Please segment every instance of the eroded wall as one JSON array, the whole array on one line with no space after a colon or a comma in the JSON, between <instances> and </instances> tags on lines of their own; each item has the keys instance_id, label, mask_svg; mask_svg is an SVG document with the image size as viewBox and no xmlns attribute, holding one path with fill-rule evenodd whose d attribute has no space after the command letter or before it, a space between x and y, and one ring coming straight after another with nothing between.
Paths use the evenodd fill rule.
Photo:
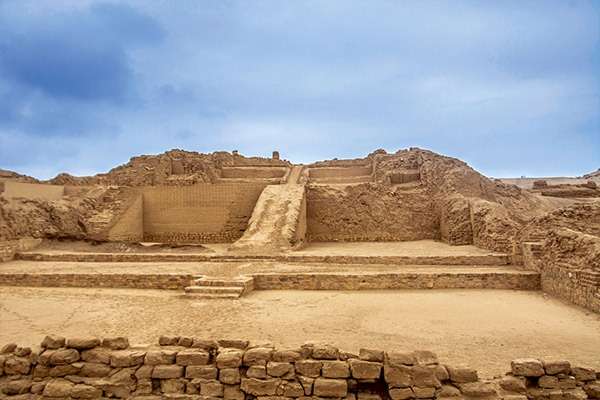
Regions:
<instances>
[{"instance_id":1,"label":"eroded wall","mask_svg":"<svg viewBox=\"0 0 600 400\"><path fill-rule=\"evenodd\" d=\"M322 186L310 185L307 190L307 237L309 241L402 241L440 238L439 214L435 209L430 195L424 190L395 190L386 186L365 184L345 187Z\"/></svg>"},{"instance_id":2,"label":"eroded wall","mask_svg":"<svg viewBox=\"0 0 600 400\"><path fill-rule=\"evenodd\" d=\"M239 184L202 184L184 187L150 187L142 189L143 197L143 222L144 240L155 242L197 242L201 243L232 242L242 236L260 194L266 185L262 184Z\"/></svg>"},{"instance_id":3,"label":"eroded wall","mask_svg":"<svg viewBox=\"0 0 600 400\"><path fill-rule=\"evenodd\" d=\"M59 200L65 194L65 188L61 185L54 185L30 183L7 181L9 180L3 182L3 187L2 196L6 198L23 198L32 199L55 200Z\"/></svg>"},{"instance_id":4,"label":"eroded wall","mask_svg":"<svg viewBox=\"0 0 600 400\"><path fill-rule=\"evenodd\" d=\"M109 230L107 236L109 241L130 241L135 242L142 241L144 237L143 208L143 194L138 194L129 206L118 219L114 225Z\"/></svg>"}]
</instances>

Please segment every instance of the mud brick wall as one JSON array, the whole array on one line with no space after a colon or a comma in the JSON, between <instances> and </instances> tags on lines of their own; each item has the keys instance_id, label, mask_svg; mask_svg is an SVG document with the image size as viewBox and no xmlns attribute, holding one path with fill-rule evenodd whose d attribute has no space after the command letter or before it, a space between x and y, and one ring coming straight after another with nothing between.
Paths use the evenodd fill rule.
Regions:
<instances>
[{"instance_id":1,"label":"mud brick wall","mask_svg":"<svg viewBox=\"0 0 600 400\"><path fill-rule=\"evenodd\" d=\"M128 339L123 337L99 339L94 337L66 338L48 335L38 351L8 343L0 352L0 392L6 397L82 399L109 398L180 399L273 400L330 398L352 400L474 398L524 400L561 399L597 399L600 395L600 374L590 368L572 366L568 361L527 359L514 360L506 376L488 381L479 380L477 371L468 367L441 364L435 354L428 351L403 352L362 349L357 354L346 352L328 344L308 343L298 348L279 350L268 344L252 344L244 340L211 340L188 337L162 336L157 346L130 346Z\"/></svg>"},{"instance_id":2,"label":"mud brick wall","mask_svg":"<svg viewBox=\"0 0 600 400\"><path fill-rule=\"evenodd\" d=\"M32 198L48 200L58 200L63 197L65 190L63 185L56 185L42 184L5 181L4 184L4 191L2 195L7 198L25 198L32 199Z\"/></svg>"},{"instance_id":3,"label":"mud brick wall","mask_svg":"<svg viewBox=\"0 0 600 400\"><path fill-rule=\"evenodd\" d=\"M118 219L114 225L110 228L107 236L109 241L127 241L138 242L143 240L144 235L143 212L143 196L140 194L134 198L132 202L129 206Z\"/></svg>"},{"instance_id":4,"label":"mud brick wall","mask_svg":"<svg viewBox=\"0 0 600 400\"><path fill-rule=\"evenodd\" d=\"M221 171L221 178L238 178L245 179L268 178L280 178L284 176L289 169L286 167L223 167Z\"/></svg>"},{"instance_id":5,"label":"mud brick wall","mask_svg":"<svg viewBox=\"0 0 600 400\"><path fill-rule=\"evenodd\" d=\"M67 274L63 273L53 274L4 273L0 273L0 286L48 287L79 287L102 288L119 288L152 289L182 290L189 285L195 275L189 274L166 273L162 274L89 274L83 273Z\"/></svg>"},{"instance_id":6,"label":"mud brick wall","mask_svg":"<svg viewBox=\"0 0 600 400\"><path fill-rule=\"evenodd\" d=\"M21 238L23 239L8 241L0 241L0 262L4 262L12 260L14 257L16 252L28 250L36 246L41 243L41 239L27 238Z\"/></svg>"},{"instance_id":7,"label":"mud brick wall","mask_svg":"<svg viewBox=\"0 0 600 400\"><path fill-rule=\"evenodd\" d=\"M144 240L159 242L198 242L203 243L232 242L242 236L260 194L266 185L262 184L201 184L193 186L177 187L155 187L143 189L143 212Z\"/></svg>"},{"instance_id":8,"label":"mud brick wall","mask_svg":"<svg viewBox=\"0 0 600 400\"><path fill-rule=\"evenodd\" d=\"M421 191L392 191L388 187L372 184L363 184L343 187L309 185L307 192L307 236L309 241L399 241L429 239L440 239L439 213L436 211L430 195Z\"/></svg>"},{"instance_id":9,"label":"mud brick wall","mask_svg":"<svg viewBox=\"0 0 600 400\"><path fill-rule=\"evenodd\" d=\"M543 291L562 299L584 307L600 314L600 271L574 269L551 265L545 265L541 272L541 283Z\"/></svg>"}]
</instances>

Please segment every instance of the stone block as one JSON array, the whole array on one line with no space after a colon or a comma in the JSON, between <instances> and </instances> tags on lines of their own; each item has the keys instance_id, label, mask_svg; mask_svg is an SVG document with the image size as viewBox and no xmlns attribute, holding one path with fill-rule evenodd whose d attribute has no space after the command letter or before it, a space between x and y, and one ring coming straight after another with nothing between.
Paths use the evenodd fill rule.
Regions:
<instances>
[{"instance_id":1,"label":"stone block","mask_svg":"<svg viewBox=\"0 0 600 400\"><path fill-rule=\"evenodd\" d=\"M600 381L596 382L590 383L588 383L584 386L584 390L590 398L595 399L600 399Z\"/></svg>"},{"instance_id":2,"label":"stone block","mask_svg":"<svg viewBox=\"0 0 600 400\"><path fill-rule=\"evenodd\" d=\"M468 397L487 397L496 395L496 391L491 383L481 382L470 382L468 383L462 383L458 384L459 388L464 395Z\"/></svg>"},{"instance_id":3,"label":"stone block","mask_svg":"<svg viewBox=\"0 0 600 400\"><path fill-rule=\"evenodd\" d=\"M384 351L380 350L368 349L361 348L359 351L359 357L360 359L365 361L382 362L384 361Z\"/></svg>"},{"instance_id":4,"label":"stone block","mask_svg":"<svg viewBox=\"0 0 600 400\"><path fill-rule=\"evenodd\" d=\"M6 381L2 386L2 393L3 393L9 396L19 395L29 393L32 386L32 381L29 379L20 379L16 380Z\"/></svg>"},{"instance_id":5,"label":"stone block","mask_svg":"<svg viewBox=\"0 0 600 400\"><path fill-rule=\"evenodd\" d=\"M5 345L0 349L0 354L9 354L13 353L16 349L17 348L17 344L15 343L9 343Z\"/></svg>"},{"instance_id":6,"label":"stone block","mask_svg":"<svg viewBox=\"0 0 600 400\"><path fill-rule=\"evenodd\" d=\"M84 377L105 377L109 375L112 369L109 365L104 364L100 363L94 363L84 362L79 374Z\"/></svg>"},{"instance_id":7,"label":"stone block","mask_svg":"<svg viewBox=\"0 0 600 400\"><path fill-rule=\"evenodd\" d=\"M454 386L450 385L442 385L442 387L438 390L436 394L436 398L442 398L457 397L461 396L461 393L459 389Z\"/></svg>"},{"instance_id":8,"label":"stone block","mask_svg":"<svg viewBox=\"0 0 600 400\"><path fill-rule=\"evenodd\" d=\"M462 366L446 366L449 375L449 379L453 382L458 383L465 383L474 382L478 381L478 375L475 369Z\"/></svg>"},{"instance_id":9,"label":"stone block","mask_svg":"<svg viewBox=\"0 0 600 400\"><path fill-rule=\"evenodd\" d=\"M193 343L193 338L191 337L179 337L178 341L177 342L177 346L188 347L192 347Z\"/></svg>"},{"instance_id":10,"label":"stone block","mask_svg":"<svg viewBox=\"0 0 600 400\"><path fill-rule=\"evenodd\" d=\"M147 351L145 356L144 363L150 365L166 365L175 363L175 359L178 352L171 350L161 349L159 350L151 350Z\"/></svg>"},{"instance_id":11,"label":"stone block","mask_svg":"<svg viewBox=\"0 0 600 400\"><path fill-rule=\"evenodd\" d=\"M244 353L242 350L232 349L226 349L228 350L219 353L216 358L216 363L218 368L239 368L242 364L243 357Z\"/></svg>"},{"instance_id":12,"label":"stone block","mask_svg":"<svg viewBox=\"0 0 600 400\"><path fill-rule=\"evenodd\" d=\"M304 396L304 389L299 382L283 381L277 390L277 394L281 396L290 397L300 397Z\"/></svg>"},{"instance_id":13,"label":"stone block","mask_svg":"<svg viewBox=\"0 0 600 400\"><path fill-rule=\"evenodd\" d=\"M82 363L72 363L74 364L61 365L50 368L49 373L48 373L50 377L64 377L68 375L78 375L83 365Z\"/></svg>"},{"instance_id":14,"label":"stone block","mask_svg":"<svg viewBox=\"0 0 600 400\"><path fill-rule=\"evenodd\" d=\"M81 399L94 399L102 397L103 392L102 389L90 385L82 384L77 384L71 388L70 394L72 398Z\"/></svg>"},{"instance_id":15,"label":"stone block","mask_svg":"<svg viewBox=\"0 0 600 400\"><path fill-rule=\"evenodd\" d=\"M3 370L6 375L25 375L29 374L31 367L31 361L29 358L13 356L10 356L5 359Z\"/></svg>"},{"instance_id":16,"label":"stone block","mask_svg":"<svg viewBox=\"0 0 600 400\"><path fill-rule=\"evenodd\" d=\"M128 338L124 337L113 337L111 338L104 338L102 341L102 346L114 350L123 350L128 348L129 347L129 343Z\"/></svg>"},{"instance_id":17,"label":"stone block","mask_svg":"<svg viewBox=\"0 0 600 400\"><path fill-rule=\"evenodd\" d=\"M583 381L583 382L595 380L596 378L596 374L594 370L595 369L584 367L574 367L572 368L571 369L571 374L575 377L577 381Z\"/></svg>"},{"instance_id":18,"label":"stone block","mask_svg":"<svg viewBox=\"0 0 600 400\"><path fill-rule=\"evenodd\" d=\"M276 362L295 362L302 359L302 355L300 351L296 350L282 350L278 351L274 351L272 355L272 360Z\"/></svg>"},{"instance_id":19,"label":"stone block","mask_svg":"<svg viewBox=\"0 0 600 400\"><path fill-rule=\"evenodd\" d=\"M240 386L241 385L224 385L224 389L223 396L225 400L244 400L245 398L245 394L241 391Z\"/></svg>"},{"instance_id":20,"label":"stone block","mask_svg":"<svg viewBox=\"0 0 600 400\"><path fill-rule=\"evenodd\" d=\"M261 380L253 378L242 378L241 383L241 390L247 394L254 396L275 396L278 388L281 382L281 379L271 379Z\"/></svg>"},{"instance_id":21,"label":"stone block","mask_svg":"<svg viewBox=\"0 0 600 400\"><path fill-rule=\"evenodd\" d=\"M314 382L313 388L313 392L315 396L326 397L337 397L335 398L345 397L347 394L347 380L341 379L317 378Z\"/></svg>"},{"instance_id":22,"label":"stone block","mask_svg":"<svg viewBox=\"0 0 600 400\"><path fill-rule=\"evenodd\" d=\"M391 399L394 400L403 400L415 398L414 392L411 388L407 387L408 388L394 388L389 390L389 394Z\"/></svg>"},{"instance_id":23,"label":"stone block","mask_svg":"<svg viewBox=\"0 0 600 400\"><path fill-rule=\"evenodd\" d=\"M197 338L194 338L192 343L192 347L195 348L199 348L211 353L218 349L219 345L218 345L217 341L213 340Z\"/></svg>"},{"instance_id":24,"label":"stone block","mask_svg":"<svg viewBox=\"0 0 600 400\"><path fill-rule=\"evenodd\" d=\"M243 357L243 365L247 366L258 365L266 365L269 360L270 362L274 350L270 348L261 347L254 348L248 349L245 353Z\"/></svg>"},{"instance_id":25,"label":"stone block","mask_svg":"<svg viewBox=\"0 0 600 400\"><path fill-rule=\"evenodd\" d=\"M565 374L570 374L571 366L569 362L565 360L543 360L543 364L546 374L550 375Z\"/></svg>"},{"instance_id":26,"label":"stone block","mask_svg":"<svg viewBox=\"0 0 600 400\"><path fill-rule=\"evenodd\" d=\"M198 379L212 380L216 380L218 376L218 369L213 366L187 366L185 370L185 374L186 378L191 379L200 378Z\"/></svg>"},{"instance_id":27,"label":"stone block","mask_svg":"<svg viewBox=\"0 0 600 400\"><path fill-rule=\"evenodd\" d=\"M178 365L182 365L186 366L191 365L205 365L209 364L210 358L210 354L204 350L192 348L183 350L177 353L176 358L176 362Z\"/></svg>"},{"instance_id":28,"label":"stone block","mask_svg":"<svg viewBox=\"0 0 600 400\"><path fill-rule=\"evenodd\" d=\"M158 365L154 367L152 374L152 378L157 379L170 379L179 378L183 376L184 371L184 367L179 365Z\"/></svg>"},{"instance_id":29,"label":"stone block","mask_svg":"<svg viewBox=\"0 0 600 400\"><path fill-rule=\"evenodd\" d=\"M140 380L141 379L150 379L152 378L152 374L154 367L153 365L142 365L136 370L134 376L135 374L136 379Z\"/></svg>"},{"instance_id":30,"label":"stone block","mask_svg":"<svg viewBox=\"0 0 600 400\"><path fill-rule=\"evenodd\" d=\"M262 379L266 379L267 378L267 374L266 367L264 366L252 366L248 368L246 372L246 376L250 378Z\"/></svg>"},{"instance_id":31,"label":"stone block","mask_svg":"<svg viewBox=\"0 0 600 400\"><path fill-rule=\"evenodd\" d=\"M63 379L53 379L48 382L45 386L43 392L43 396L50 397L66 398L70 397L71 389L76 385L71 382L67 380Z\"/></svg>"},{"instance_id":32,"label":"stone block","mask_svg":"<svg viewBox=\"0 0 600 400\"><path fill-rule=\"evenodd\" d=\"M66 348L73 348L79 350L84 350L93 348L100 345L100 339L93 337L79 337L75 338L71 338L66 340Z\"/></svg>"},{"instance_id":33,"label":"stone block","mask_svg":"<svg viewBox=\"0 0 600 400\"><path fill-rule=\"evenodd\" d=\"M437 378L433 369L427 366L423 365L418 365L411 367L413 385L424 388L432 387L437 388L441 387L441 382Z\"/></svg>"},{"instance_id":34,"label":"stone block","mask_svg":"<svg viewBox=\"0 0 600 400\"><path fill-rule=\"evenodd\" d=\"M225 384L226 384L232 385L241 383L241 379L240 372L238 368L222 368L224 369L219 369L219 381Z\"/></svg>"},{"instance_id":35,"label":"stone block","mask_svg":"<svg viewBox=\"0 0 600 400\"><path fill-rule=\"evenodd\" d=\"M538 377L544 375L545 371L543 365L540 360L534 359L518 359L511 361L511 368L513 376Z\"/></svg>"},{"instance_id":36,"label":"stone block","mask_svg":"<svg viewBox=\"0 0 600 400\"><path fill-rule=\"evenodd\" d=\"M416 359L414 353L397 352L393 351L385 354L385 363L393 367L400 366L411 366L416 364Z\"/></svg>"},{"instance_id":37,"label":"stone block","mask_svg":"<svg viewBox=\"0 0 600 400\"><path fill-rule=\"evenodd\" d=\"M311 354L312 358L319 360L334 360L338 359L339 355L339 349L331 345L327 344L314 344L312 348Z\"/></svg>"},{"instance_id":38,"label":"stone block","mask_svg":"<svg viewBox=\"0 0 600 400\"><path fill-rule=\"evenodd\" d=\"M378 362L359 360L350 360L349 363L353 378L358 379L379 379L381 375L382 364Z\"/></svg>"},{"instance_id":39,"label":"stone block","mask_svg":"<svg viewBox=\"0 0 600 400\"><path fill-rule=\"evenodd\" d=\"M419 387L415 386L412 388L415 398L420 399L424 399L433 398L435 395L435 391L436 389L432 387Z\"/></svg>"},{"instance_id":40,"label":"stone block","mask_svg":"<svg viewBox=\"0 0 600 400\"><path fill-rule=\"evenodd\" d=\"M583 389L579 388L575 388L575 389L564 390L562 393L562 400L585 400L587 399L587 395L585 391Z\"/></svg>"},{"instance_id":41,"label":"stone block","mask_svg":"<svg viewBox=\"0 0 600 400\"><path fill-rule=\"evenodd\" d=\"M413 352L414 357L417 364L424 365L431 365L438 364L438 359L436 354L430 351L422 350L418 350Z\"/></svg>"},{"instance_id":42,"label":"stone block","mask_svg":"<svg viewBox=\"0 0 600 400\"><path fill-rule=\"evenodd\" d=\"M542 388L554 389L560 387L558 377L550 375L545 375L541 377L540 377L538 381L538 386Z\"/></svg>"},{"instance_id":43,"label":"stone block","mask_svg":"<svg viewBox=\"0 0 600 400\"><path fill-rule=\"evenodd\" d=\"M345 361L331 361L323 361L321 372L321 376L328 378L346 378L350 377L350 371L348 363Z\"/></svg>"},{"instance_id":44,"label":"stone block","mask_svg":"<svg viewBox=\"0 0 600 400\"><path fill-rule=\"evenodd\" d=\"M61 350L56 350L51 353L49 360L49 365L57 365L70 364L76 362L80 359L80 355L78 351L74 349L59 349Z\"/></svg>"},{"instance_id":45,"label":"stone block","mask_svg":"<svg viewBox=\"0 0 600 400\"><path fill-rule=\"evenodd\" d=\"M249 341L247 340L231 339L222 339L218 340L218 345L223 348L232 348L237 349L244 350L248 347L249 343Z\"/></svg>"},{"instance_id":46,"label":"stone block","mask_svg":"<svg viewBox=\"0 0 600 400\"><path fill-rule=\"evenodd\" d=\"M159 337L159 345L162 346L174 346L178 344L179 338L178 336L164 336L164 335Z\"/></svg>"},{"instance_id":47,"label":"stone block","mask_svg":"<svg viewBox=\"0 0 600 400\"><path fill-rule=\"evenodd\" d=\"M321 361L311 360L302 360L295 363L295 369L297 374L302 375L307 377L311 377L315 378L320 376L323 363Z\"/></svg>"},{"instance_id":48,"label":"stone block","mask_svg":"<svg viewBox=\"0 0 600 400\"><path fill-rule=\"evenodd\" d=\"M304 390L304 394L305 396L309 396L312 394L313 390L314 378L311 378L303 376L298 376L298 380L302 386Z\"/></svg>"},{"instance_id":49,"label":"stone block","mask_svg":"<svg viewBox=\"0 0 600 400\"><path fill-rule=\"evenodd\" d=\"M93 348L95 349L86 350L81 352L81 358L83 361L97 363L110 364L110 352L103 348Z\"/></svg>"},{"instance_id":50,"label":"stone block","mask_svg":"<svg viewBox=\"0 0 600 400\"><path fill-rule=\"evenodd\" d=\"M290 363L277 362L269 361L266 367L267 375L274 377L284 377L288 378L294 376L294 365Z\"/></svg>"},{"instance_id":51,"label":"stone block","mask_svg":"<svg viewBox=\"0 0 600 400\"><path fill-rule=\"evenodd\" d=\"M41 347L45 349L58 349L65 346L65 338L61 336L49 335L42 340Z\"/></svg>"},{"instance_id":52,"label":"stone block","mask_svg":"<svg viewBox=\"0 0 600 400\"><path fill-rule=\"evenodd\" d=\"M404 365L393 366L389 365L384 365L384 378L389 387L394 388L404 388L409 387L413 385L412 372L411 367Z\"/></svg>"},{"instance_id":53,"label":"stone block","mask_svg":"<svg viewBox=\"0 0 600 400\"><path fill-rule=\"evenodd\" d=\"M124 350L118 351L113 351L110 356L110 366L117 368L121 368L137 366L143 364L146 355L146 351Z\"/></svg>"},{"instance_id":54,"label":"stone block","mask_svg":"<svg viewBox=\"0 0 600 400\"><path fill-rule=\"evenodd\" d=\"M514 392L522 394L525 394L527 390L526 383L527 383L526 378L523 377L505 376L500 379L499 384L501 388L505 390L510 392Z\"/></svg>"},{"instance_id":55,"label":"stone block","mask_svg":"<svg viewBox=\"0 0 600 400\"><path fill-rule=\"evenodd\" d=\"M185 393L186 382L182 379L164 379L160 381L161 391L162 393L169 394Z\"/></svg>"},{"instance_id":56,"label":"stone block","mask_svg":"<svg viewBox=\"0 0 600 400\"><path fill-rule=\"evenodd\" d=\"M450 376L448 371L446 367L438 364L439 365L432 365L428 366L433 370L436 377L439 381L445 381L450 380Z\"/></svg>"}]
</instances>

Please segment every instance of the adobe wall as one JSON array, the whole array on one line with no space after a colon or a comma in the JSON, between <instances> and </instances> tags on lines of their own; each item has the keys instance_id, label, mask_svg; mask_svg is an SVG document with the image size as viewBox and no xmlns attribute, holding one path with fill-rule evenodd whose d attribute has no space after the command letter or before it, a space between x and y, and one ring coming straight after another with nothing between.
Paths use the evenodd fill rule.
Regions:
<instances>
[{"instance_id":1,"label":"adobe wall","mask_svg":"<svg viewBox=\"0 0 600 400\"><path fill-rule=\"evenodd\" d=\"M280 178L284 176L289 168L281 167L223 167L221 171L221 178L245 178L249 179L256 178Z\"/></svg>"},{"instance_id":2,"label":"adobe wall","mask_svg":"<svg viewBox=\"0 0 600 400\"><path fill-rule=\"evenodd\" d=\"M64 186L60 185L55 185L41 184L7 181L9 180L3 182L4 189L1 195L6 198L23 198L51 200L57 200L61 199L65 191Z\"/></svg>"},{"instance_id":3,"label":"adobe wall","mask_svg":"<svg viewBox=\"0 0 600 400\"><path fill-rule=\"evenodd\" d=\"M142 398L150 400L169 398L185 399L272 400L333 398L351 400L474 398L524 400L531 399L598 399L600 395L600 371L571 364L565 360L516 359L511 362L510 370L505 376L485 381L480 379L476 370L467 366L455 366L441 363L435 354L429 351L404 352L365 348L355 354L327 344L310 342L294 349L278 349L268 344L252 344L245 340L222 339L218 340L171 336L161 336L157 345L131 347L126 337L100 339L92 337L69 338L46 336L39 351L10 344L3 347L0 356L0 390L6 398L18 395L34 398Z\"/></svg>"},{"instance_id":4,"label":"adobe wall","mask_svg":"<svg viewBox=\"0 0 600 400\"><path fill-rule=\"evenodd\" d=\"M109 230L107 235L108 241L128 241L137 242L142 241L144 237L143 200L143 195L139 194L134 199L130 205L118 219L114 225Z\"/></svg>"},{"instance_id":5,"label":"adobe wall","mask_svg":"<svg viewBox=\"0 0 600 400\"><path fill-rule=\"evenodd\" d=\"M348 186L341 188L309 185L307 191L307 237L309 241L399 241L429 239L440 239L439 215L436 211L430 195L422 191L393 191L388 187L364 184L365 185Z\"/></svg>"},{"instance_id":6,"label":"adobe wall","mask_svg":"<svg viewBox=\"0 0 600 400\"><path fill-rule=\"evenodd\" d=\"M198 242L202 243L219 242L232 242L242 236L260 194L266 185L262 184L201 184L185 187L148 187L143 189L143 222L144 240L156 242Z\"/></svg>"},{"instance_id":7,"label":"adobe wall","mask_svg":"<svg viewBox=\"0 0 600 400\"><path fill-rule=\"evenodd\" d=\"M312 167L308 169L308 173L310 178L332 178L345 177L364 176L371 175L373 171L372 166L367 166L338 167L317 167L319 168Z\"/></svg>"}]
</instances>

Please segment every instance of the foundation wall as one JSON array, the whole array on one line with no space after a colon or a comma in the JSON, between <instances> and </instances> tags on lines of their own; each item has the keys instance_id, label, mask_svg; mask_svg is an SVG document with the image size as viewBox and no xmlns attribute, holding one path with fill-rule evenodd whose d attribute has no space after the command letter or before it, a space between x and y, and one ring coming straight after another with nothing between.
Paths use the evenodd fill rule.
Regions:
<instances>
[{"instance_id":1,"label":"foundation wall","mask_svg":"<svg viewBox=\"0 0 600 400\"><path fill-rule=\"evenodd\" d=\"M4 189L1 195L6 198L24 198L50 200L59 200L64 195L65 189L63 185L54 185L4 181L3 183Z\"/></svg>"},{"instance_id":2,"label":"foundation wall","mask_svg":"<svg viewBox=\"0 0 600 400\"><path fill-rule=\"evenodd\" d=\"M156 242L196 242L201 243L232 242L242 236L260 194L266 185L262 184L201 184L187 187L155 187L143 189L143 222L144 240Z\"/></svg>"},{"instance_id":3,"label":"foundation wall","mask_svg":"<svg viewBox=\"0 0 600 400\"><path fill-rule=\"evenodd\" d=\"M206 339L193 337L161 336L156 345L132 346L126 337L99 338L91 337L67 338L49 335L42 341L40 350L20 347L15 344L5 346L0 357L0 390L3 396L21 398L85 398L142 398L148 400L171 398L183 399L272 400L309 399L381 400L473 398L523 400L552 398L585 400L599 397L600 371L575 365L565 360L516 359L512 361L506 376L488 381L481 380L476 370L467 366L453 366L440 361L434 353L424 350L408 352L363 348L355 353L341 350L329 344L310 342L296 348L279 349L267 344L255 344L239 339Z\"/></svg>"},{"instance_id":4,"label":"foundation wall","mask_svg":"<svg viewBox=\"0 0 600 400\"><path fill-rule=\"evenodd\" d=\"M439 214L435 209L431 197L425 192L391 191L387 188L373 185L348 186L343 189L314 185L307 188L307 237L309 241L402 241L440 238Z\"/></svg>"}]
</instances>

